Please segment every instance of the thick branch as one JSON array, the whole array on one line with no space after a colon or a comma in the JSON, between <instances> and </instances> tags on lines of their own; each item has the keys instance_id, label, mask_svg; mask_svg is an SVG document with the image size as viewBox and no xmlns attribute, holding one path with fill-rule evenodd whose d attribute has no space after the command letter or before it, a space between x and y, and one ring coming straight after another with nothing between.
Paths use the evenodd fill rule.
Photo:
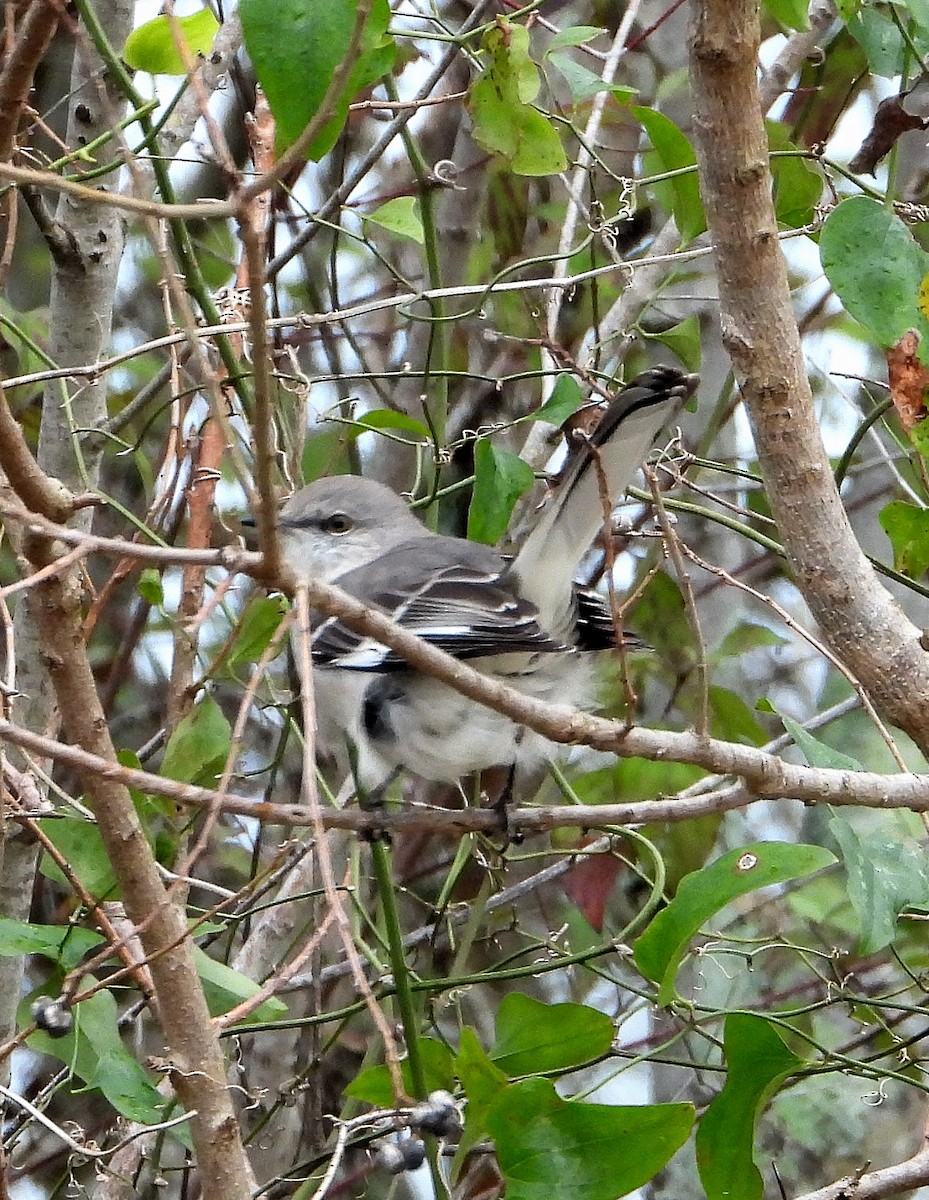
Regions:
<instances>
[{"instance_id":1,"label":"thick branch","mask_svg":"<svg viewBox=\"0 0 929 1200\"><path fill-rule=\"evenodd\" d=\"M927 752L929 748L929 657L920 644L920 633L878 581L853 534L835 484L815 416L772 203L767 141L757 89L758 9L754 0L692 0L692 74L695 135L703 196L715 249L719 283L722 333L742 387L773 512L800 589L828 643L869 691L879 709Z\"/></svg>"},{"instance_id":2,"label":"thick branch","mask_svg":"<svg viewBox=\"0 0 929 1200\"><path fill-rule=\"evenodd\" d=\"M81 770L81 776L110 861L122 890L127 914L140 928L140 938L149 961L177 1091L189 1112L197 1112L190 1126L204 1183L204 1195L246 1200L251 1196L250 1170L225 1081L225 1065L197 974L183 910L170 901L126 785L105 772ZM30 593L30 611L38 629L44 663L52 681L67 737L101 760L115 764L115 753L97 693L82 634L80 592L77 576L48 577ZM33 554L42 561L48 546L33 543Z\"/></svg>"},{"instance_id":3,"label":"thick branch","mask_svg":"<svg viewBox=\"0 0 929 1200\"><path fill-rule=\"evenodd\" d=\"M513 810L512 821L527 831L570 825L630 824L657 820L674 821L743 806L755 799L796 798L807 802L929 811L929 775L895 775L808 767L789 763L763 750L694 734L631 728L613 721L545 704L496 682L392 625L381 616L371 620L368 630L400 653L413 657L417 646L423 650L420 666L479 700L559 742L583 743L620 756L692 764L718 775L732 775L745 781L747 792L738 789L713 795L622 804ZM65 745L0 718L0 740L68 765L84 774L97 774L127 787L166 797L185 806L215 807L268 822L306 826L312 821L302 806L261 802L242 796L181 783L125 766L80 745ZM451 832L493 827L497 817L477 810L452 811L412 808L396 814L366 814L344 809L326 810L322 816L324 827L366 830L388 824L392 828L441 827Z\"/></svg>"}]
</instances>

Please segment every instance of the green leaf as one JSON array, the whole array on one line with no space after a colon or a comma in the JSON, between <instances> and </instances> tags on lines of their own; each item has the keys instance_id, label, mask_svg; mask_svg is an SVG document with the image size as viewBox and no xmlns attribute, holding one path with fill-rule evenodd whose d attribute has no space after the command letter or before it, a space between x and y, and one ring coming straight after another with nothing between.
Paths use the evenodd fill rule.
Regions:
<instances>
[{"instance_id":1,"label":"green leaf","mask_svg":"<svg viewBox=\"0 0 929 1200\"><path fill-rule=\"evenodd\" d=\"M599 75L578 63L568 53L556 52L548 54L548 60L561 74L568 85L572 99L576 103L582 102L601 92L606 91L612 93L619 103L628 103L637 93L637 89L624 85L607 82Z\"/></svg>"},{"instance_id":2,"label":"green leaf","mask_svg":"<svg viewBox=\"0 0 929 1200\"><path fill-rule=\"evenodd\" d=\"M861 935L860 949L863 954L872 954L891 944L896 936L897 918L906 907L925 908L929 903L929 870L924 849L914 840L903 835L888 839L869 835L859 836L850 824L837 814L830 819L830 828L840 847L846 870L849 897L858 919Z\"/></svg>"},{"instance_id":3,"label":"green leaf","mask_svg":"<svg viewBox=\"0 0 929 1200\"><path fill-rule=\"evenodd\" d=\"M496 543L506 530L516 500L533 486L535 479L531 467L516 455L495 446L489 437L477 440L475 451L475 481L468 519L468 538L491 545Z\"/></svg>"},{"instance_id":4,"label":"green leaf","mask_svg":"<svg viewBox=\"0 0 929 1200\"><path fill-rule=\"evenodd\" d=\"M824 848L812 845L762 842L729 852L702 869L687 875L681 880L675 897L667 907L656 915L634 946L634 959L644 976L659 984L658 1004L665 1005L675 997L675 976L691 939L708 919L730 902L759 888L807 876L835 862L835 856Z\"/></svg>"},{"instance_id":5,"label":"green leaf","mask_svg":"<svg viewBox=\"0 0 929 1200\"><path fill-rule=\"evenodd\" d=\"M247 605L238 626L237 636L230 652L228 660L230 667L258 661L265 652L288 609L287 601L282 595L270 596L254 596ZM278 644L277 654L284 650L286 642L282 639Z\"/></svg>"},{"instance_id":6,"label":"green leaf","mask_svg":"<svg viewBox=\"0 0 929 1200\"><path fill-rule=\"evenodd\" d=\"M119 895L115 875L109 861L99 829L95 823L79 818L43 818L40 823L45 833L89 893L97 899L116 899ZM70 890L72 884L48 854L42 856L40 867L43 875L62 884Z\"/></svg>"},{"instance_id":7,"label":"green leaf","mask_svg":"<svg viewBox=\"0 0 929 1200\"><path fill-rule=\"evenodd\" d=\"M217 291L231 282L234 272L233 266L237 253L238 244L233 235L230 224L225 220L202 220L189 222L191 241L204 281L211 290Z\"/></svg>"},{"instance_id":8,"label":"green leaf","mask_svg":"<svg viewBox=\"0 0 929 1200\"><path fill-rule=\"evenodd\" d=\"M653 799L674 794L688 787L702 777L704 773L700 768L681 763L657 762L636 758L617 758L611 765L585 773L571 782L581 804L606 804L621 803L630 799L640 800Z\"/></svg>"},{"instance_id":9,"label":"green leaf","mask_svg":"<svg viewBox=\"0 0 929 1200\"><path fill-rule=\"evenodd\" d=\"M858 761L827 745L812 735L797 722L782 714L778 714L788 733L802 753L811 767L853 771L860 771L864 769Z\"/></svg>"},{"instance_id":10,"label":"green leaf","mask_svg":"<svg viewBox=\"0 0 929 1200\"><path fill-rule=\"evenodd\" d=\"M48 361L40 352L40 347L48 344L49 330L49 312L46 305L27 312L21 312L7 301L0 299L0 317L4 318L0 343L4 375L8 378L29 374L44 370L48 367ZM35 391L35 385L14 385L4 384L4 392L14 413L21 419L26 415L25 407L30 401ZM118 403L123 394L116 390L113 394L113 400ZM25 428L27 435L30 431L28 421ZM128 402L128 396L122 402Z\"/></svg>"},{"instance_id":11,"label":"green leaf","mask_svg":"<svg viewBox=\"0 0 929 1200\"><path fill-rule=\"evenodd\" d=\"M656 110L640 106L630 106L630 112L644 127L653 148L652 153L646 156L646 173L655 174L692 167L693 170L672 179L649 185L662 205L672 213L684 245L706 230L706 220L698 184L695 153L688 139L668 117Z\"/></svg>"},{"instance_id":12,"label":"green leaf","mask_svg":"<svg viewBox=\"0 0 929 1200\"><path fill-rule=\"evenodd\" d=\"M280 151L294 142L319 110L333 75L344 58L350 44L358 0L241 0L239 7L244 42L277 124L277 144ZM395 54L394 39L386 33L390 14L387 0L375 0L365 25L358 55L344 91L333 108L333 115L309 148L308 157L316 161L332 148L346 121L350 101L358 92L391 70Z\"/></svg>"},{"instance_id":13,"label":"green leaf","mask_svg":"<svg viewBox=\"0 0 929 1200\"><path fill-rule=\"evenodd\" d=\"M915 506L903 501L891 501L879 513L878 518L881 526L892 543L895 569L914 579L920 578L929 568L929 510Z\"/></svg>"},{"instance_id":14,"label":"green leaf","mask_svg":"<svg viewBox=\"0 0 929 1200\"><path fill-rule=\"evenodd\" d=\"M529 416L529 420L542 420L559 427L582 406L583 398L580 386L574 376L566 373L558 376L548 400Z\"/></svg>"},{"instance_id":15,"label":"green leaf","mask_svg":"<svg viewBox=\"0 0 929 1200\"><path fill-rule=\"evenodd\" d=\"M193 948L195 964L204 992L211 1015L218 1017L254 995L261 989L257 983L239 972L211 958L196 944ZM277 997L271 997L258 1006L242 1023L277 1021L288 1013L287 1004Z\"/></svg>"},{"instance_id":16,"label":"green leaf","mask_svg":"<svg viewBox=\"0 0 929 1200\"><path fill-rule=\"evenodd\" d=\"M527 995L514 992L505 996L500 1005L496 1020L496 1040L490 1055L493 1063L509 1077L560 1070L579 1065L605 1054L612 1044L614 1033L612 1021L605 1014L586 1006L569 1003L545 1004Z\"/></svg>"},{"instance_id":17,"label":"green leaf","mask_svg":"<svg viewBox=\"0 0 929 1200\"><path fill-rule=\"evenodd\" d=\"M528 105L523 105L509 111L509 121L504 121L504 110L489 90L479 90L482 81L478 81L471 96L475 121L475 140L486 149L497 152L507 159L513 172L518 175L537 177L558 174L567 168L567 160L557 133L545 116Z\"/></svg>"},{"instance_id":18,"label":"green leaf","mask_svg":"<svg viewBox=\"0 0 929 1200\"><path fill-rule=\"evenodd\" d=\"M197 783L207 786L213 784L225 765L231 742L231 727L214 699L208 693L178 725L168 741L161 769L162 777L188 783Z\"/></svg>"},{"instance_id":19,"label":"green leaf","mask_svg":"<svg viewBox=\"0 0 929 1200\"><path fill-rule=\"evenodd\" d=\"M345 1089L346 1095L382 1108L394 1107L396 1100L389 1070L384 1063L361 1071ZM452 1090L454 1086L454 1077L451 1052L445 1044L434 1039L422 1037L418 1043L428 1091L441 1089ZM412 1095L414 1090L408 1058L401 1063L401 1071L405 1090Z\"/></svg>"},{"instance_id":20,"label":"green leaf","mask_svg":"<svg viewBox=\"0 0 929 1200\"><path fill-rule=\"evenodd\" d=\"M154 1124L164 1119L163 1112L166 1101L152 1084L141 1064L121 1049L114 1048L100 1055L92 1075L86 1081L89 1087L99 1089L118 1112L130 1120L144 1124Z\"/></svg>"},{"instance_id":21,"label":"green leaf","mask_svg":"<svg viewBox=\"0 0 929 1200\"><path fill-rule=\"evenodd\" d=\"M767 732L756 719L750 708L737 693L717 685L713 685L708 688L708 698L711 717L711 730L712 736L747 745L762 746L768 739Z\"/></svg>"},{"instance_id":22,"label":"green leaf","mask_svg":"<svg viewBox=\"0 0 929 1200\"><path fill-rule=\"evenodd\" d=\"M550 1080L532 1079L505 1087L491 1104L487 1114L487 1129L494 1141L498 1164L506 1182L506 1200L552 1200L553 1195L581 1200L614 1200L649 1182L688 1138L694 1116L691 1104L612 1106L561 1100Z\"/></svg>"},{"instance_id":23,"label":"green leaf","mask_svg":"<svg viewBox=\"0 0 929 1200\"><path fill-rule=\"evenodd\" d=\"M531 106L540 88L539 71L529 56L529 32L523 27L498 15L495 25L483 36L482 47L485 58L483 75L472 85L468 103L474 123L473 139L484 149L504 156L515 174L533 176L556 174L566 169L567 159L557 133L544 115Z\"/></svg>"},{"instance_id":24,"label":"green leaf","mask_svg":"<svg viewBox=\"0 0 929 1200\"><path fill-rule=\"evenodd\" d=\"M648 583L630 612L630 625L645 641L684 673L686 665L694 661L693 638L682 594L678 585L669 575L659 571Z\"/></svg>"},{"instance_id":25,"label":"green leaf","mask_svg":"<svg viewBox=\"0 0 929 1200\"><path fill-rule=\"evenodd\" d=\"M456 1162L467 1154L472 1146L486 1137L487 1132L486 1119L491 1103L507 1084L507 1077L492 1061L480 1045L474 1032L469 1026L461 1029L458 1053L454 1060L454 1072L460 1081L467 1097L466 1121L460 1145L456 1155Z\"/></svg>"},{"instance_id":26,"label":"green leaf","mask_svg":"<svg viewBox=\"0 0 929 1200\"><path fill-rule=\"evenodd\" d=\"M566 28L561 30L552 37L545 53L546 58L559 49L583 45L605 32L602 27L580 25Z\"/></svg>"},{"instance_id":27,"label":"green leaf","mask_svg":"<svg viewBox=\"0 0 929 1200\"><path fill-rule=\"evenodd\" d=\"M744 654L756 649L784 645L787 640L769 628L749 621L742 621L726 634L713 654L714 659L724 659L730 657L740 657Z\"/></svg>"},{"instance_id":28,"label":"green leaf","mask_svg":"<svg viewBox=\"0 0 929 1200\"><path fill-rule=\"evenodd\" d=\"M122 57L131 68L153 74L186 75L186 69L183 57L177 48L172 23L193 59L208 54L220 25L211 10L205 7L192 15L170 18L166 15L159 15L132 31L126 41Z\"/></svg>"},{"instance_id":29,"label":"green leaf","mask_svg":"<svg viewBox=\"0 0 929 1200\"><path fill-rule=\"evenodd\" d=\"M352 436L358 436L367 431L377 432L387 430L396 430L413 433L415 444L429 443L433 440L431 432L425 423L404 413L386 409L381 409L368 412L354 419L354 425L350 432ZM411 439L401 439L412 444Z\"/></svg>"},{"instance_id":30,"label":"green leaf","mask_svg":"<svg viewBox=\"0 0 929 1200\"><path fill-rule=\"evenodd\" d=\"M288 610L288 603L282 595L252 597L246 607L238 626L237 635L229 655L229 663L232 667L245 663L258 661L267 649L283 618ZM282 640L278 645L275 657L284 649L285 644Z\"/></svg>"},{"instance_id":31,"label":"green leaf","mask_svg":"<svg viewBox=\"0 0 929 1200\"><path fill-rule=\"evenodd\" d=\"M99 1089L117 1112L128 1119L150 1126L164 1119L165 1107L170 1104L155 1088L144 1069L129 1053L123 1044L117 1023L118 1013L114 998L108 990L100 990L71 1009L75 1024L70 1033L60 1038L53 1038L40 1030L29 1036L28 1045L35 1051L49 1055L72 1069L88 1086ZM25 1021L29 1020L27 1002L22 1013ZM87 977L85 983L93 983L92 977Z\"/></svg>"},{"instance_id":32,"label":"green leaf","mask_svg":"<svg viewBox=\"0 0 929 1200\"><path fill-rule=\"evenodd\" d=\"M399 235L410 239L421 245L425 243L425 237L418 199L411 196L403 196L390 200L362 218L365 222L379 226Z\"/></svg>"},{"instance_id":33,"label":"green leaf","mask_svg":"<svg viewBox=\"0 0 929 1200\"><path fill-rule=\"evenodd\" d=\"M774 19L781 25L786 28L798 31L809 30L808 6L808 0L764 0L763 6Z\"/></svg>"},{"instance_id":34,"label":"green leaf","mask_svg":"<svg viewBox=\"0 0 929 1200\"><path fill-rule=\"evenodd\" d=\"M731 1014L725 1019L724 1046L727 1068L726 1084L703 1115L696 1136L696 1151L699 1174L708 1200L761 1200L764 1189L762 1177L755 1164L752 1153L756 1121L764 1106L785 1080L806 1066L806 1061L793 1053L772 1024L762 1018L747 1014Z\"/></svg>"},{"instance_id":35,"label":"green leaf","mask_svg":"<svg viewBox=\"0 0 929 1200\"><path fill-rule=\"evenodd\" d=\"M929 33L929 0L906 0L901 6L905 8L918 28L917 32L924 37Z\"/></svg>"},{"instance_id":36,"label":"green leaf","mask_svg":"<svg viewBox=\"0 0 929 1200\"><path fill-rule=\"evenodd\" d=\"M301 475L304 480L309 481L328 475L351 473L352 460L348 452L348 446L352 440L350 428L341 423L331 422L327 428L319 429L319 425L308 434L301 461Z\"/></svg>"},{"instance_id":37,"label":"green leaf","mask_svg":"<svg viewBox=\"0 0 929 1200\"><path fill-rule=\"evenodd\" d=\"M902 34L892 19L870 6L863 6L847 22L848 33L864 48L872 73L887 78L891 78L900 73L905 46Z\"/></svg>"},{"instance_id":38,"label":"green leaf","mask_svg":"<svg viewBox=\"0 0 929 1200\"><path fill-rule=\"evenodd\" d=\"M675 326L658 333L646 333L646 337L665 346L675 354L689 371L694 372L699 370L702 360L702 348L699 318L691 315Z\"/></svg>"},{"instance_id":39,"label":"green leaf","mask_svg":"<svg viewBox=\"0 0 929 1200\"><path fill-rule=\"evenodd\" d=\"M841 202L826 219L820 237L820 255L824 272L847 311L885 348L892 346L910 329L917 330L921 339L918 356L924 363L929 362L929 323L917 306L920 286L929 268L929 254L923 251L902 221L884 206L864 196L856 196Z\"/></svg>"},{"instance_id":40,"label":"green leaf","mask_svg":"<svg viewBox=\"0 0 929 1200\"><path fill-rule=\"evenodd\" d=\"M772 158L770 163L773 180L773 193L777 220L780 225L789 228L799 228L810 223L814 218L814 209L822 197L823 185L821 174L800 153L794 142L790 139L787 128L779 122L767 121L766 125L770 150L775 151L796 151L796 155Z\"/></svg>"},{"instance_id":41,"label":"green leaf","mask_svg":"<svg viewBox=\"0 0 929 1200\"><path fill-rule=\"evenodd\" d=\"M130 794L146 835L151 844L156 837L164 836L166 821L172 824L177 815L177 808L175 803L166 797L143 792L130 788ZM143 765L135 752L128 749L120 749L117 753L117 759L120 764L134 770L143 770ZM172 862L172 854L163 859L159 852L158 862Z\"/></svg>"},{"instance_id":42,"label":"green leaf","mask_svg":"<svg viewBox=\"0 0 929 1200\"><path fill-rule=\"evenodd\" d=\"M6 917L0 917L0 956L19 956L29 954L39 954L60 964L64 971L69 971L78 964L85 955L99 948L104 939L94 931L71 925L46 926L17 921Z\"/></svg>"},{"instance_id":43,"label":"green leaf","mask_svg":"<svg viewBox=\"0 0 929 1200\"><path fill-rule=\"evenodd\" d=\"M910 441L919 453L925 458L929 458L929 422L924 418L918 420L915 426L908 431ZM923 396L924 401L929 401L929 390ZM925 309L929 313L929 307Z\"/></svg>"},{"instance_id":44,"label":"green leaf","mask_svg":"<svg viewBox=\"0 0 929 1200\"><path fill-rule=\"evenodd\" d=\"M164 602L164 594L161 573L153 568L147 568L141 572L137 582L136 589L139 595L149 604L154 607L161 607Z\"/></svg>"}]
</instances>

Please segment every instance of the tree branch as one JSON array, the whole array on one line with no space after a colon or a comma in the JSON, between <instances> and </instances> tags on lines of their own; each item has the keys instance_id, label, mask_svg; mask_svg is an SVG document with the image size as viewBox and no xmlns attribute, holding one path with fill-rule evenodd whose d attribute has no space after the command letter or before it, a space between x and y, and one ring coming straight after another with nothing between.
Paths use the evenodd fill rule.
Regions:
<instances>
[{"instance_id":1,"label":"tree branch","mask_svg":"<svg viewBox=\"0 0 929 1200\"><path fill-rule=\"evenodd\" d=\"M740 777L747 785L697 796L607 805L533 807L511 811L511 822L527 832L574 825L596 826L679 821L741 807L760 799L797 799L809 803L929 811L929 776L817 768L788 763L763 750L696 735L626 727L620 723L531 700L510 688L491 684L498 710L514 717L521 710L527 725L557 741L581 742L622 757L639 757L653 761L690 763L715 774ZM263 802L232 793L220 793L124 766L78 745L68 745L30 731L0 717L0 740L92 774L192 807L218 808L266 822L305 827L312 823L305 806ZM438 828L457 833L498 827L499 816L479 809L451 810L412 806L400 812L364 813L349 809L325 809L320 816L324 827L366 831L386 827L393 829ZM465 668L472 697L477 700L488 680L473 669ZM444 652L425 647L444 659Z\"/></svg>"},{"instance_id":2,"label":"tree branch","mask_svg":"<svg viewBox=\"0 0 929 1200\"><path fill-rule=\"evenodd\" d=\"M751 0L692 0L692 77L695 133L702 193L715 250L720 296L722 336L740 381L753 430L767 494L799 588L829 644L872 695L878 708L927 752L929 748L929 656L920 644L920 633L879 582L853 534L833 478L814 411L773 207L767 143L756 78L760 32L757 5Z\"/></svg>"},{"instance_id":3,"label":"tree branch","mask_svg":"<svg viewBox=\"0 0 929 1200\"><path fill-rule=\"evenodd\" d=\"M929 1183L929 1147L925 1147L905 1162L872 1172L849 1177L812 1192L798 1196L796 1200L878 1200L921 1187Z\"/></svg>"},{"instance_id":4,"label":"tree branch","mask_svg":"<svg viewBox=\"0 0 929 1200\"><path fill-rule=\"evenodd\" d=\"M158 1000L158 1009L173 1069L172 1078L179 1096L193 1117L191 1129L206 1196L251 1200L251 1173L225 1080L225 1064L195 967L183 909L170 901L126 785L110 772L77 767L123 896L127 915L138 926ZM116 766L116 755L99 700L82 633L80 584L71 572L63 578L46 578L30 595L30 610L38 628L46 667L51 676L67 736L100 761ZM40 566L50 547L33 539L31 551Z\"/></svg>"}]
</instances>

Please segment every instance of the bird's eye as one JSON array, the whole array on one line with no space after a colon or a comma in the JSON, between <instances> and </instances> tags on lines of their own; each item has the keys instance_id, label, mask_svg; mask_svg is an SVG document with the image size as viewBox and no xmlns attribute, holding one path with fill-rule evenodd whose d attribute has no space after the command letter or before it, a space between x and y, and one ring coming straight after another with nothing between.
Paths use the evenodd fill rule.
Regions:
<instances>
[{"instance_id":1,"label":"bird's eye","mask_svg":"<svg viewBox=\"0 0 929 1200\"><path fill-rule=\"evenodd\" d=\"M323 519L321 523L321 527L324 532L339 535L347 534L354 527L354 521L346 514L342 512L336 512Z\"/></svg>"}]
</instances>

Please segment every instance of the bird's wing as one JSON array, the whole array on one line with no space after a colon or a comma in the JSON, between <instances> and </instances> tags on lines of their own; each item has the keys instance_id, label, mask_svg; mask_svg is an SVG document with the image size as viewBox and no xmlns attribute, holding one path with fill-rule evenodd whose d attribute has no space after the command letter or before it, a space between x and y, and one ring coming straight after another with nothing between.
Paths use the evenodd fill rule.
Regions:
<instances>
[{"instance_id":1,"label":"bird's wing","mask_svg":"<svg viewBox=\"0 0 929 1200\"><path fill-rule=\"evenodd\" d=\"M507 561L495 552L472 543L431 535L412 540L388 551L374 563L342 576L334 582L363 603L392 617L402 627L460 659L468 659L513 652L555 652L570 649L549 637L540 627L535 608L515 592L515 578L507 572ZM382 671L404 666L404 660L377 640L355 633L335 618L322 618L313 635L313 658L317 665L362 671Z\"/></svg>"}]
</instances>

